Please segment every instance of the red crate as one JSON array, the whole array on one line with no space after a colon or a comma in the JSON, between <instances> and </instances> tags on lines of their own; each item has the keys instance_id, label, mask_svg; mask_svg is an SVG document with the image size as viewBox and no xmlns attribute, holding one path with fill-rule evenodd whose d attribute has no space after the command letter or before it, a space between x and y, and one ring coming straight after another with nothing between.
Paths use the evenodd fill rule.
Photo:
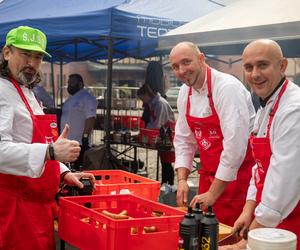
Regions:
<instances>
[{"instance_id":1,"label":"red crate","mask_svg":"<svg viewBox=\"0 0 300 250\"><path fill-rule=\"evenodd\" d=\"M147 250L152 250L156 249L163 250L177 250L179 230L179 223L182 219L185 213L177 209L132 195L101 195L99 196L88 196L66 197L60 199L59 228L59 235L61 239L74 246L84 250ZM124 210L128 210L129 219L116 220L106 216L101 213L102 209L114 213L118 213ZM150 233L143 233L144 226L155 226L158 231ZM159 217L152 215L156 210L164 214ZM91 208L84 207L88 204Z\"/></svg>"},{"instance_id":2,"label":"red crate","mask_svg":"<svg viewBox=\"0 0 300 250\"><path fill-rule=\"evenodd\" d=\"M152 145L153 146L160 142L160 129L142 129L141 127L140 132L138 137L139 143L148 145ZM173 129L172 134L172 140L174 140L175 132Z\"/></svg>"},{"instance_id":3,"label":"red crate","mask_svg":"<svg viewBox=\"0 0 300 250\"><path fill-rule=\"evenodd\" d=\"M122 126L124 129L135 130L139 130L140 128L144 128L145 126L144 121L140 118L142 117L136 116L122 116Z\"/></svg>"},{"instance_id":4,"label":"red crate","mask_svg":"<svg viewBox=\"0 0 300 250\"><path fill-rule=\"evenodd\" d=\"M122 129L122 117L118 115L112 115L111 118L113 122L113 126L114 130L118 130Z\"/></svg>"},{"instance_id":5,"label":"red crate","mask_svg":"<svg viewBox=\"0 0 300 250\"><path fill-rule=\"evenodd\" d=\"M96 170L92 171L84 171L94 174L96 181L96 189L93 193L93 195L113 194L119 194L121 190L129 190L131 194L133 194L150 200L157 201L160 193L160 182L152 180L148 178L140 176L135 174L120 170Z\"/></svg>"},{"instance_id":6,"label":"red crate","mask_svg":"<svg viewBox=\"0 0 300 250\"><path fill-rule=\"evenodd\" d=\"M151 145L155 145L160 140L159 129L140 129L139 138L138 136L139 142L139 143L144 144Z\"/></svg>"}]
</instances>

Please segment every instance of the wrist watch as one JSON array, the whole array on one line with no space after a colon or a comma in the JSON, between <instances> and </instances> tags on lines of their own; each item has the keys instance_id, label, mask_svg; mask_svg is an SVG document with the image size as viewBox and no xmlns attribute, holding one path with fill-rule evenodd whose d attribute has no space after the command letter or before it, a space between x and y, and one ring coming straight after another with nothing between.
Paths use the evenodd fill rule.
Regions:
<instances>
[{"instance_id":1,"label":"wrist watch","mask_svg":"<svg viewBox=\"0 0 300 250\"><path fill-rule=\"evenodd\" d=\"M83 136L83 138L88 138L89 134L88 136L88 133L84 133Z\"/></svg>"}]
</instances>

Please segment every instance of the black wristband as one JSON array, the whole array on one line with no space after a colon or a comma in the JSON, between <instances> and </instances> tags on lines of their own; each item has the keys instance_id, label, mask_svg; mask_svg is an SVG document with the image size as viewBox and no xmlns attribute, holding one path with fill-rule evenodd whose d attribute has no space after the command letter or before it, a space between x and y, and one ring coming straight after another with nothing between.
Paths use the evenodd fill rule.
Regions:
<instances>
[{"instance_id":1,"label":"black wristband","mask_svg":"<svg viewBox=\"0 0 300 250\"><path fill-rule=\"evenodd\" d=\"M48 148L49 152L49 155L51 160L55 160L55 154L53 144L49 144Z\"/></svg>"}]
</instances>

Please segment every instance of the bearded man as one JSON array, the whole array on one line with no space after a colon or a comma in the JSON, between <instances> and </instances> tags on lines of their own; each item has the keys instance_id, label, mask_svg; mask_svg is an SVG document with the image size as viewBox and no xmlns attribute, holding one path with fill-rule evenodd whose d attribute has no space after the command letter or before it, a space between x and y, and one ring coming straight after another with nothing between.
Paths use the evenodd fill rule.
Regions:
<instances>
[{"instance_id":1,"label":"bearded man","mask_svg":"<svg viewBox=\"0 0 300 250\"><path fill-rule=\"evenodd\" d=\"M69 128L67 124L61 135L58 135L56 115L45 115L34 95L32 89L41 79L40 66L45 55L50 56L46 51L46 36L40 30L25 26L21 26L8 32L0 61L0 198L0 249L55 249L53 222L54 216L54 200L60 181L82 188L83 184L79 180L83 177L87 177L94 183L94 176L86 173L71 173L62 162L70 162L76 160L80 152L79 142L67 139Z\"/></svg>"}]
</instances>

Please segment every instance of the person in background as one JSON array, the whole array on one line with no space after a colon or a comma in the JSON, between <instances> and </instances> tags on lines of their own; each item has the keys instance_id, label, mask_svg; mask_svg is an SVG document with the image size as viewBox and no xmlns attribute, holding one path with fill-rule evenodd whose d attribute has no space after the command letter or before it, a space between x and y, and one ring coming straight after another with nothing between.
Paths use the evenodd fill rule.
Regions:
<instances>
[{"instance_id":1,"label":"person in background","mask_svg":"<svg viewBox=\"0 0 300 250\"><path fill-rule=\"evenodd\" d=\"M80 155L77 160L73 164L75 169L79 170L82 165L82 163L84 152L90 148L90 136L93 130L96 116L97 102L96 98L88 92L88 90L84 89L84 83L81 75L77 74L71 74L69 77L67 90L70 96L63 105L62 109L61 122L62 128L65 124L69 124L70 126L69 138L77 141L80 143L81 147Z\"/></svg>"},{"instance_id":2,"label":"person in background","mask_svg":"<svg viewBox=\"0 0 300 250\"><path fill-rule=\"evenodd\" d=\"M55 107L54 101L52 97L48 94L44 87L41 84L37 84L33 89L34 94L38 101L41 107L48 110L53 110Z\"/></svg>"},{"instance_id":3,"label":"person in background","mask_svg":"<svg viewBox=\"0 0 300 250\"><path fill-rule=\"evenodd\" d=\"M138 97L146 104L148 105L150 113L150 118L147 124L146 128L153 129L159 129L162 127L166 127L171 124L175 124L175 120L174 113L172 109L166 100L158 93L155 94L149 85L144 84L137 92ZM162 183L167 183L170 185L174 185L174 170L172 166L172 162L174 162L174 153L165 151L166 152L160 151L160 156L162 167Z\"/></svg>"},{"instance_id":4,"label":"person in background","mask_svg":"<svg viewBox=\"0 0 300 250\"><path fill-rule=\"evenodd\" d=\"M254 127L250 139L256 164L253 168L252 173L252 178L248 190L247 199L243 211L240 216L234 224L233 233L240 232L241 237L247 231L257 228L264 227L273 227L285 229L294 232L297 236L298 240L297 249L300 249L299 238L300 240L300 191L300 173L299 169L300 155L300 133L299 129L300 119L300 88L295 84L286 78L285 73L288 62L283 56L280 46L275 41L266 39L260 39L252 42L246 46L242 56L243 66L244 72L247 82L259 98L260 102L260 107L256 116ZM225 246L221 249L245 249L247 241L243 240L237 244L230 246Z\"/></svg>"},{"instance_id":5,"label":"person in background","mask_svg":"<svg viewBox=\"0 0 300 250\"><path fill-rule=\"evenodd\" d=\"M155 61L150 61L147 67L146 71L145 82L144 84L149 86L153 92L154 94L158 93L164 98L166 97L165 92L165 80L162 66L159 62ZM148 122L150 121L150 113L149 106L145 103L143 103L143 110L142 119L144 122L146 127Z\"/></svg>"},{"instance_id":6,"label":"person in background","mask_svg":"<svg viewBox=\"0 0 300 250\"><path fill-rule=\"evenodd\" d=\"M83 184L79 180L83 177L88 177L94 185L95 179L93 175L84 173L71 173L67 167L62 163L76 160L80 151L79 143L68 139L68 125L66 125L61 135L58 135L56 119L55 115L44 115L43 111L36 99L32 90L41 78L40 68L44 55L50 56L46 51L46 36L40 30L25 26L20 26L9 31L6 37L6 43L2 50L0 62L0 198L0 249L55 249L54 232L54 210L55 198L60 182L82 188Z\"/></svg>"},{"instance_id":7,"label":"person in background","mask_svg":"<svg viewBox=\"0 0 300 250\"><path fill-rule=\"evenodd\" d=\"M254 163L248 141L249 135L253 125L255 113L250 93L238 79L231 75L223 73L211 68L206 64L204 55L195 44L188 42L181 42L172 49L170 55L170 62L176 77L184 82L179 92L177 104L178 108L178 118L176 123L174 143L176 157L175 166L178 184L177 193L177 202L179 206L185 205L187 201L189 188L187 182L188 177L192 169L192 164L195 152L198 146L202 168L198 170L200 175L199 186L199 194L193 198L190 205L194 206L197 201L205 206L212 205L219 221L231 226L242 210L247 190L247 185L251 176L251 169Z\"/></svg>"}]
</instances>

